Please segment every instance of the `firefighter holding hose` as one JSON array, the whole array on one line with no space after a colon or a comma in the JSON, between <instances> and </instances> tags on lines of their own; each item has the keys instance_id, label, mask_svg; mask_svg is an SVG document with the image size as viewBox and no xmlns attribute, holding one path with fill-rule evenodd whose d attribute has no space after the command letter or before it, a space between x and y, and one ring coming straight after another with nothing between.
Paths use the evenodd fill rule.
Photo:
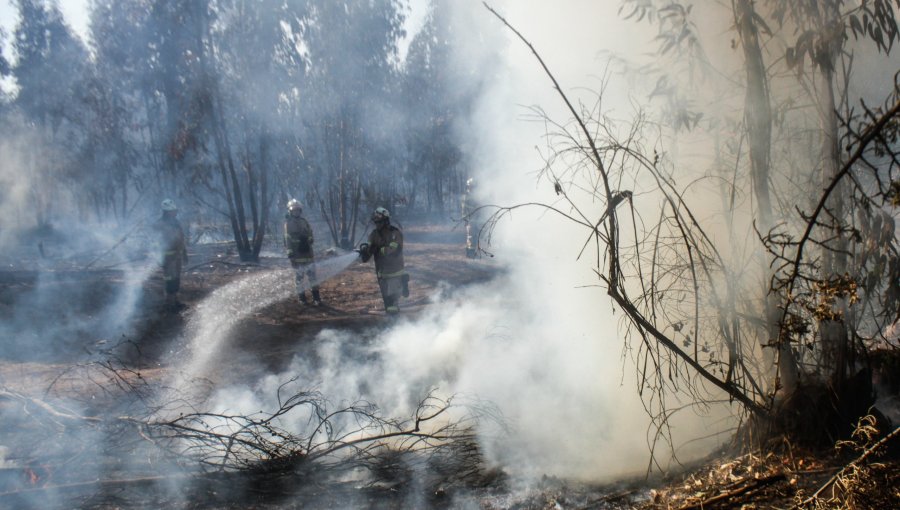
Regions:
<instances>
[{"instance_id":1,"label":"firefighter holding hose","mask_svg":"<svg viewBox=\"0 0 900 510\"><path fill-rule=\"evenodd\" d=\"M362 243L358 249L361 261L366 263L370 258L374 258L376 274L383 301L386 314L393 315L399 313L399 300L401 296L408 297L409 293L408 286L409 277L405 270L403 251L403 235L401 230L390 223L390 212L383 207L377 207L373 213L371 218L376 227L369 235L367 243Z\"/></svg>"}]
</instances>

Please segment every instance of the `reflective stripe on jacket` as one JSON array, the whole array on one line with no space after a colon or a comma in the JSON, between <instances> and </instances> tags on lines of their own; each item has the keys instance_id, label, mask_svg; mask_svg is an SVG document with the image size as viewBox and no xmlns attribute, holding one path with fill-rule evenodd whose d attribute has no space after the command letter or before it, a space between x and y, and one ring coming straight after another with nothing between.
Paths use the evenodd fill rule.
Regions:
<instances>
[{"instance_id":1,"label":"reflective stripe on jacket","mask_svg":"<svg viewBox=\"0 0 900 510\"><path fill-rule=\"evenodd\" d=\"M392 225L389 225L384 228L375 230L370 233L368 241L369 247L369 251L374 257L376 273L379 278L390 278L400 276L404 273L403 240L403 236L400 229Z\"/></svg>"}]
</instances>

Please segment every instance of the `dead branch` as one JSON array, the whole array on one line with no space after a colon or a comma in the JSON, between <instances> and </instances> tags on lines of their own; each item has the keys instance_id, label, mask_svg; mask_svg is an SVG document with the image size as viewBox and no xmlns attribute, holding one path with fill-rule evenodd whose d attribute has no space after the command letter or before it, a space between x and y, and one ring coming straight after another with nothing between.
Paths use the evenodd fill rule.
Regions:
<instances>
[{"instance_id":1,"label":"dead branch","mask_svg":"<svg viewBox=\"0 0 900 510\"><path fill-rule=\"evenodd\" d=\"M861 455L845 466L836 473L808 498L792 508L801 508L806 507L816 501L822 493L838 481L846 473L856 468L861 465L870 457L877 452L900 434L900 427L896 427L893 431L863 451Z\"/></svg>"},{"instance_id":2,"label":"dead branch","mask_svg":"<svg viewBox=\"0 0 900 510\"><path fill-rule=\"evenodd\" d=\"M785 295L793 296L796 282L801 270L806 243L810 241L813 232L818 223L818 218L826 208L827 202L844 178L848 176L855 167L856 162L863 158L870 145L878 139L884 129L895 117L900 116L900 101L897 101L892 107L866 129L857 142L857 148L832 179L822 194L812 213L807 216L807 225L799 241L796 242L796 249L794 257L790 265L790 273L785 277L786 287ZM785 305L780 324L786 324L790 306Z\"/></svg>"},{"instance_id":3,"label":"dead branch","mask_svg":"<svg viewBox=\"0 0 900 510\"><path fill-rule=\"evenodd\" d=\"M363 402L330 411L326 400L317 392L298 392L283 400L279 394L279 408L269 414L235 415L201 412L180 415L174 419L143 422L142 427L155 444L179 458L187 458L217 471L258 471L287 473L304 472L315 467L327 469L366 468L372 470L381 465L385 455L401 454L419 458L423 461L441 458L448 452L458 452L447 457L455 462L468 457L461 465L462 471L477 470L480 456L462 455L477 445L472 421L481 415L468 414L459 419L447 415L451 409L463 409L447 400L439 399L430 394L423 399L410 420L398 420L381 417L373 405ZM308 415L310 421L308 428L299 430L286 424L305 420Z\"/></svg>"},{"instance_id":4,"label":"dead branch","mask_svg":"<svg viewBox=\"0 0 900 510\"><path fill-rule=\"evenodd\" d=\"M89 269L98 261L113 251L130 237L137 229L143 225L143 221L140 221L125 234L112 246L107 250L90 261L84 268L85 270Z\"/></svg>"},{"instance_id":5,"label":"dead branch","mask_svg":"<svg viewBox=\"0 0 900 510\"><path fill-rule=\"evenodd\" d=\"M535 109L547 124L557 127L562 146L554 146L554 158L573 154L582 159L572 164L571 169L585 168L589 184L584 189L570 182L564 188L554 172L550 171L559 201L552 204L532 203L498 208L487 224L492 230L500 219L519 207L534 206L560 215L569 221L585 227L597 244L596 274L605 285L608 296L624 313L626 320L626 345L635 332L643 342L638 356L639 386L639 390L655 427L669 427L666 393L685 391L701 406L715 399L705 394L705 383L725 392L730 400L739 402L746 411L760 417L767 417L766 395L747 368L746 353L740 345L740 328L742 320L734 306L735 288L724 259L685 199L690 183L683 189L658 166L659 159L655 149L653 158L645 157L639 137L642 131L640 119L634 124L625 142L621 142L601 118L587 117L592 112L579 112L531 43L486 3L486 8L526 45L552 83L555 91L565 104L577 129L572 130L548 119L542 111ZM655 231L639 232L635 207L631 207L635 245L627 250L619 246L619 225L613 199L623 191L610 189L610 179L620 185L631 167L636 186L641 175L648 174L671 211L671 219L663 206ZM574 188L587 194L593 208L598 201L608 205L599 220L589 218L568 194ZM701 302L709 299L717 311L714 317L701 316ZM651 261L651 282L645 281L642 264L645 254ZM716 281L722 274L726 279L726 292L719 292ZM681 326L669 333L665 329L674 324L689 324L681 334ZM716 358L716 347L723 344L726 358ZM693 344L693 349L682 349L677 343L679 333L686 348ZM632 284L638 289L637 297L629 295ZM570 207L568 212L560 209L560 202ZM596 130L592 131L587 124L596 122ZM648 398L644 394L645 387L653 392ZM701 348L709 359L700 359ZM665 293L668 305L662 305ZM633 284L628 279L633 277L638 282Z\"/></svg>"},{"instance_id":6,"label":"dead branch","mask_svg":"<svg viewBox=\"0 0 900 510\"><path fill-rule=\"evenodd\" d=\"M50 417L54 419L54 422L64 427L61 423L57 422L56 419L72 422L100 423L104 420L98 417L91 417L81 416L66 410L60 410L45 401L31 397L2 388L0 388L0 398L4 398L22 403L25 406L32 406L38 409Z\"/></svg>"},{"instance_id":7,"label":"dead branch","mask_svg":"<svg viewBox=\"0 0 900 510\"><path fill-rule=\"evenodd\" d=\"M697 502L680 507L679 510L686 510L703 509L715 503L745 494L750 491L758 489L786 479L785 473L778 473L761 478L753 478L739 482L741 485L737 488Z\"/></svg>"}]
</instances>

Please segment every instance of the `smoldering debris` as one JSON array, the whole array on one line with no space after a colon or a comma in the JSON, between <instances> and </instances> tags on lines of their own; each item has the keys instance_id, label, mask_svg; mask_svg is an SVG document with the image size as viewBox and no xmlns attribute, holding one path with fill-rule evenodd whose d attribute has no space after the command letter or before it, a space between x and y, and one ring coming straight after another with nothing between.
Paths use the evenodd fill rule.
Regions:
<instances>
[{"instance_id":1,"label":"smoldering debris","mask_svg":"<svg viewBox=\"0 0 900 510\"><path fill-rule=\"evenodd\" d=\"M169 420L151 417L152 408L133 408L134 414L117 416L106 412L95 417L60 401L45 400L0 388L0 406L19 406L32 412L12 415L18 418L20 430L30 430L32 434L17 434L18 439L34 438L35 427L60 440L52 442L52 452L37 447L20 463L10 463L9 454L4 457L6 467L29 469L38 461L46 475L33 479L12 480L0 492L0 501L26 501L41 506L59 497L85 494L102 495L107 488L127 487L145 490L154 486L181 497L212 487L236 497L235 491L218 486L216 481L228 480L253 492L262 491L271 498L309 489L313 481L332 484L336 480L351 478L358 484L379 484L392 487L428 480L429 490L484 483L497 477L485 471L473 427L478 412L428 394L408 419L384 419L377 408L363 401L344 407L332 407L321 394L285 384L277 397L281 405L273 411L246 415L198 412L182 414ZM149 392L150 380L131 378L129 394L160 394L159 388ZM118 385L127 377L112 369L105 384ZM121 456L127 450L137 457Z\"/></svg>"}]
</instances>

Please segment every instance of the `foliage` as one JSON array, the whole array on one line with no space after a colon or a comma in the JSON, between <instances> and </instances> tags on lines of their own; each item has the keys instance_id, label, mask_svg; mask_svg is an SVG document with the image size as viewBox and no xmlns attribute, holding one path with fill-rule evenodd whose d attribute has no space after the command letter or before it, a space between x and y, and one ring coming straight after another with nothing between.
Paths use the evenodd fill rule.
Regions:
<instances>
[{"instance_id":1,"label":"foliage","mask_svg":"<svg viewBox=\"0 0 900 510\"><path fill-rule=\"evenodd\" d=\"M445 66L455 38L442 36L439 50L424 49L431 37L452 21L444 15L432 15L428 25L404 54L407 2L399 0L364 2L309 0L246 2L222 0L151 2L147 0L97 1L92 4L90 53L64 21L55 4L42 0L23 0L17 3L23 19L15 34L14 92L5 105L20 116L5 115L4 125L23 134L33 129L41 143L30 143L42 156L30 158L42 176L33 193L40 206L39 222L47 222L75 207L83 218L131 223L154 213L161 198L176 198L185 219L200 223L228 222L241 258L254 260L288 198L303 199L308 215L319 215L329 225L333 243L349 247L361 233L370 206L400 207L400 215L421 210L444 214L452 211L459 188L460 142L455 128L475 98L472 93L456 93L445 84L478 79L470 70L448 70ZM422 65L424 52L436 55L428 65ZM430 124L441 126L433 131L412 128ZM434 13L449 9L436 4Z\"/></svg>"}]
</instances>

